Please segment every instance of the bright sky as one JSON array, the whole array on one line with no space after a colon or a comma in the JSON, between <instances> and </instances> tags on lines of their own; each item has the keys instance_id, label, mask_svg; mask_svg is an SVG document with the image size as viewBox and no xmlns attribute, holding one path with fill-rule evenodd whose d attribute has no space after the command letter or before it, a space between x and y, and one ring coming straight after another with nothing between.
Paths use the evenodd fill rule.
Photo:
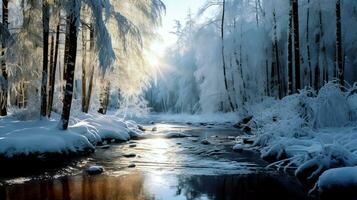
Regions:
<instances>
[{"instance_id":1,"label":"bright sky","mask_svg":"<svg viewBox=\"0 0 357 200\"><path fill-rule=\"evenodd\" d=\"M175 24L174 20L178 20L182 22L184 22L186 18L188 13L191 9L192 14L196 14L198 10L203 4L206 0L162 0L166 6L166 15L163 16L162 27L159 31L162 37L162 41L156 41L153 47L155 49L156 53L162 54L164 52L165 48L173 44L176 40L176 39L175 35L171 33L174 29Z\"/></svg>"}]
</instances>

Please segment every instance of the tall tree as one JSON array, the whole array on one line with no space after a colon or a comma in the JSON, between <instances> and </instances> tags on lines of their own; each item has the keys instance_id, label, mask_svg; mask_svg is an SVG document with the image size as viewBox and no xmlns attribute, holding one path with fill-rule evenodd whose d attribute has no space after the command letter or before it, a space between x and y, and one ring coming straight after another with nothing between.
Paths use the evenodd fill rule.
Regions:
<instances>
[{"instance_id":1,"label":"tall tree","mask_svg":"<svg viewBox=\"0 0 357 200\"><path fill-rule=\"evenodd\" d=\"M60 128L64 130L68 129L71 108L73 95L74 78L74 74L76 62L77 50L78 26L80 15L80 0L74 0L70 2L70 6L67 14L68 16L69 30L67 34L69 34L68 39L68 43L65 45L68 45L68 53L67 56L69 57L64 59L67 60L66 75L66 85L64 95L63 105L63 109L61 117Z\"/></svg>"},{"instance_id":2,"label":"tall tree","mask_svg":"<svg viewBox=\"0 0 357 200\"><path fill-rule=\"evenodd\" d=\"M88 91L86 93L87 96L86 97L85 107L83 111L83 112L88 113L90 105L90 102L92 94L93 87L94 77L95 68L93 67L96 66L92 63L90 74L88 87ZM91 56L92 54L91 59L92 59L94 51L94 32L93 25L91 25L90 28L90 35L89 52Z\"/></svg>"},{"instance_id":3,"label":"tall tree","mask_svg":"<svg viewBox=\"0 0 357 200\"><path fill-rule=\"evenodd\" d=\"M226 1L226 0L223 0L222 9L221 29L221 39L222 45L221 43L221 48L223 71L225 88L227 93L229 103L231 111L234 111L234 107L230 94L228 84L226 64L225 55L224 35L224 31L225 31L224 27L225 21Z\"/></svg>"},{"instance_id":4,"label":"tall tree","mask_svg":"<svg viewBox=\"0 0 357 200\"><path fill-rule=\"evenodd\" d=\"M295 92L298 92L299 89L301 89L301 78L300 71L301 73L300 64L300 58L301 60L300 53L300 39L299 20L299 9L298 0L291 0L292 6L293 27L293 31L294 47L294 53L295 81Z\"/></svg>"},{"instance_id":5,"label":"tall tree","mask_svg":"<svg viewBox=\"0 0 357 200\"><path fill-rule=\"evenodd\" d=\"M82 93L81 100L82 112L85 112L87 92L87 81L86 77L87 75L86 71L87 63L87 30L86 25L82 23Z\"/></svg>"},{"instance_id":6,"label":"tall tree","mask_svg":"<svg viewBox=\"0 0 357 200\"><path fill-rule=\"evenodd\" d=\"M48 71L48 65L49 59L48 61L49 47L49 32L50 26L49 28L50 13L50 9L49 5L48 0L43 0L42 4L42 8L43 34L43 66L42 73L41 94L41 115L42 117L46 117L47 113L47 91Z\"/></svg>"},{"instance_id":7,"label":"tall tree","mask_svg":"<svg viewBox=\"0 0 357 200\"><path fill-rule=\"evenodd\" d=\"M288 39L288 93L289 95L293 94L294 89L293 88L294 84L292 83L294 82L293 75L293 19L292 2L290 6L289 18L289 22Z\"/></svg>"},{"instance_id":8,"label":"tall tree","mask_svg":"<svg viewBox=\"0 0 357 200\"><path fill-rule=\"evenodd\" d=\"M5 53L6 45L3 41L2 46L2 53L1 53L3 58L1 62L1 68L2 80L0 80L1 84L0 101L0 116L6 116L7 114L7 110L8 90L8 76L6 66L5 57ZM2 0L3 5L2 6L3 17L2 18L2 22L6 29L8 29L8 17L9 13L8 6L9 1L7 0Z\"/></svg>"},{"instance_id":9,"label":"tall tree","mask_svg":"<svg viewBox=\"0 0 357 200\"><path fill-rule=\"evenodd\" d=\"M308 68L307 68L309 72L308 71L309 79L309 84L311 88L313 86L312 79L312 73L313 75L312 68L311 56L310 39L310 33L309 29L310 21L310 0L308 0L308 4L306 20L306 42L307 60Z\"/></svg>"},{"instance_id":10,"label":"tall tree","mask_svg":"<svg viewBox=\"0 0 357 200\"><path fill-rule=\"evenodd\" d=\"M53 105L53 101L54 95L56 74L58 57L59 48L60 32L60 20L59 20L56 31L56 39L55 46L53 46L53 37L52 37L51 56L52 58L50 64L50 70L49 85L48 112L48 117L52 116L51 115ZM54 48L54 53L52 49L52 48Z\"/></svg>"},{"instance_id":11,"label":"tall tree","mask_svg":"<svg viewBox=\"0 0 357 200\"><path fill-rule=\"evenodd\" d=\"M343 86L344 86L344 70L343 61L342 42L342 35L341 8L341 0L337 0L336 3L336 59L337 77L338 79L340 84Z\"/></svg>"},{"instance_id":12,"label":"tall tree","mask_svg":"<svg viewBox=\"0 0 357 200\"><path fill-rule=\"evenodd\" d=\"M274 76L275 80L275 87L277 87L278 91L278 97L281 99L283 96L282 87L281 74L281 70L279 52L278 38L277 27L276 12L274 9L273 14L273 27L274 31L273 52L275 62L274 62L272 67L273 67L275 74Z\"/></svg>"}]
</instances>

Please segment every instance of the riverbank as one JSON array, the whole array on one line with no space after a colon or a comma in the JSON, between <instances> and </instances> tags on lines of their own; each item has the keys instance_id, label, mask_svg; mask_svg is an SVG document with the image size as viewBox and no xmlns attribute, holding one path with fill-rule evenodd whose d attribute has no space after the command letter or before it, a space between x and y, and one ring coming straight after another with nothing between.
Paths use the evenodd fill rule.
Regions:
<instances>
[{"instance_id":1,"label":"riverbank","mask_svg":"<svg viewBox=\"0 0 357 200\"><path fill-rule=\"evenodd\" d=\"M242 138L238 138L236 148L252 148L257 150L261 153L261 157L272 163L270 166L282 170L295 169L295 174L304 185L311 189L310 194L323 193L331 182L336 182L339 178L349 174L350 179L343 181L338 185L334 185L335 188L341 187L346 189L356 188L357 178L355 174L350 174L351 170L344 170L345 167L353 167L357 166L357 117L357 96L354 90L341 91L338 85L330 83L326 84L316 95L311 91L301 91L301 93L286 97L281 100L267 99L261 103L248 108L249 116L246 121L236 125L237 127L246 129L252 133ZM329 169L340 168L339 172L333 173L328 173ZM319 179L325 171L324 179Z\"/></svg>"},{"instance_id":2,"label":"riverbank","mask_svg":"<svg viewBox=\"0 0 357 200\"><path fill-rule=\"evenodd\" d=\"M82 114L71 119L69 129L65 131L58 129L59 116L55 115L50 119L24 121L20 121L12 116L0 118L0 161L9 166L29 161L42 163L53 161L66 160L78 156L85 155L94 151L96 146L114 142L125 142L132 138L140 137L143 133L135 122L131 121L126 121L116 116L112 115L108 116L96 114L94 115Z\"/></svg>"}]
</instances>

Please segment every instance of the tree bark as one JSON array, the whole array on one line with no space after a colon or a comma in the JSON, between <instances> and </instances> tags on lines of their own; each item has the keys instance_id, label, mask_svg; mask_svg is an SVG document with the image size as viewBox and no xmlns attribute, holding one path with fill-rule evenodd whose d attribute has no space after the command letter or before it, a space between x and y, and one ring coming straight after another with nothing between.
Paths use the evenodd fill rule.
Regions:
<instances>
[{"instance_id":1,"label":"tree bark","mask_svg":"<svg viewBox=\"0 0 357 200\"><path fill-rule=\"evenodd\" d=\"M65 41L64 54L63 71L63 75L62 75L64 83L67 79L67 69L68 57L70 45L70 32L69 34L70 28L70 20L71 20L69 16L67 16L66 21L66 30ZM65 83L63 86L63 91L65 91Z\"/></svg>"},{"instance_id":2,"label":"tree bark","mask_svg":"<svg viewBox=\"0 0 357 200\"><path fill-rule=\"evenodd\" d=\"M226 5L225 0L223 0L222 11L221 29L221 38L222 46L221 50L222 58L223 71L224 79L225 88L227 93L229 103L231 111L234 111L234 107L230 94L228 85L227 74L226 64L225 57L224 33L225 14L225 7Z\"/></svg>"},{"instance_id":3,"label":"tree bark","mask_svg":"<svg viewBox=\"0 0 357 200\"><path fill-rule=\"evenodd\" d=\"M49 85L49 92L48 111L48 115L49 119L51 117L51 113L52 111L54 94L56 74L58 57L59 45L60 24L60 21L59 21L57 26L56 35L56 41L53 53L53 44L52 42L51 54L52 55L53 55L51 61L51 65ZM53 36L51 41L54 42L53 40ZM54 53L54 55L52 54Z\"/></svg>"},{"instance_id":4,"label":"tree bark","mask_svg":"<svg viewBox=\"0 0 357 200\"><path fill-rule=\"evenodd\" d=\"M85 112L86 102L87 93L86 95L87 87L86 72L87 62L86 64L87 58L87 40L86 29L84 25L82 25L82 94L81 98L82 108L82 112Z\"/></svg>"},{"instance_id":5,"label":"tree bark","mask_svg":"<svg viewBox=\"0 0 357 200\"><path fill-rule=\"evenodd\" d=\"M74 74L76 61L77 51L78 25L78 21L80 14L80 5L76 5L81 2L73 0L71 5L72 11L68 13L69 25L68 48L68 58L64 58L67 60L66 75L66 87L64 95L63 108L61 119L60 129L67 130L69 123L70 114L73 95Z\"/></svg>"},{"instance_id":6,"label":"tree bark","mask_svg":"<svg viewBox=\"0 0 357 200\"><path fill-rule=\"evenodd\" d=\"M338 0L336 2L336 57L337 75L337 79L339 80L339 84L342 86L344 86L344 70L343 61L342 42L342 35L341 8L341 2L342 1Z\"/></svg>"},{"instance_id":7,"label":"tree bark","mask_svg":"<svg viewBox=\"0 0 357 200\"><path fill-rule=\"evenodd\" d=\"M292 4L291 4L289 16L289 23L288 40L288 93L289 95L293 94L293 80L294 82L293 75L293 38L292 40L293 32L293 25L292 14L293 16L292 8Z\"/></svg>"},{"instance_id":8,"label":"tree bark","mask_svg":"<svg viewBox=\"0 0 357 200\"><path fill-rule=\"evenodd\" d=\"M42 117L46 117L47 113L47 91L48 71L48 66L49 36L49 20L50 10L47 0L43 0L42 9L43 30L43 66L42 73L41 94L41 115Z\"/></svg>"},{"instance_id":9,"label":"tree bark","mask_svg":"<svg viewBox=\"0 0 357 200\"><path fill-rule=\"evenodd\" d=\"M293 30L294 46L294 54L295 74L295 92L297 93L301 88L301 84L300 65L300 42L299 23L299 15L298 0L290 0L292 1L293 21L293 26L294 32Z\"/></svg>"},{"instance_id":10,"label":"tree bark","mask_svg":"<svg viewBox=\"0 0 357 200\"><path fill-rule=\"evenodd\" d=\"M88 113L90 105L90 102L92 94L93 87L94 73L95 72L94 68L94 64L92 64L92 68L90 72L90 76L89 81L87 95L86 99L84 112L87 113ZM94 50L94 33L93 26L91 26L90 31L90 44L89 51L91 55L93 54Z\"/></svg>"},{"instance_id":11,"label":"tree bark","mask_svg":"<svg viewBox=\"0 0 357 200\"><path fill-rule=\"evenodd\" d=\"M276 76L276 82L278 90L278 96L280 100L283 97L281 75L281 70L279 52L278 38L277 31L277 27L276 14L274 9L273 15L274 25L274 41L273 45L275 60L275 64L276 70L275 68Z\"/></svg>"},{"instance_id":12,"label":"tree bark","mask_svg":"<svg viewBox=\"0 0 357 200\"><path fill-rule=\"evenodd\" d=\"M312 73L313 75L312 69L311 56L310 39L309 34L310 34L309 30L309 26L310 22L309 23L310 17L310 7L307 8L307 12L306 29L306 40L307 56L307 61L309 73L309 84L311 88L313 86L312 79ZM308 0L308 7L310 4L310 0Z\"/></svg>"},{"instance_id":13,"label":"tree bark","mask_svg":"<svg viewBox=\"0 0 357 200\"><path fill-rule=\"evenodd\" d=\"M7 115L7 111L8 91L8 76L6 66L5 56L5 52L6 44L2 44L2 55L3 59L1 63L1 70L2 78L1 83L0 102L0 116L5 116ZM2 21L5 28L8 28L8 16L9 12L8 7L8 0L3 0L2 10L3 12L3 17Z\"/></svg>"}]
</instances>

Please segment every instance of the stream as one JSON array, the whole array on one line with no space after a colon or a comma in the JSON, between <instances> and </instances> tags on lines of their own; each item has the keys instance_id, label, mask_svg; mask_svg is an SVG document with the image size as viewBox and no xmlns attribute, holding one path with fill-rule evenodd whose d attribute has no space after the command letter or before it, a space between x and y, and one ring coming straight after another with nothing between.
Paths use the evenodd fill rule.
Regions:
<instances>
[{"instance_id":1,"label":"stream","mask_svg":"<svg viewBox=\"0 0 357 200\"><path fill-rule=\"evenodd\" d=\"M234 137L244 134L228 124L192 124L166 123L146 124L145 129L151 130L155 127L156 131L149 131L147 138L131 141L126 143L106 145L97 148L96 152L85 158L82 158L55 169L42 169L29 175L14 176L0 179L0 200L86 200L117 200L152 199L166 200L175 199L285 199L293 200L298 199L307 199L305 192L294 176L284 173L278 172L274 169L266 169L268 163L261 159L258 153L253 151L234 152L231 147L235 144ZM85 170L92 165L102 166L105 170L103 174L97 175L88 175Z\"/></svg>"}]
</instances>

